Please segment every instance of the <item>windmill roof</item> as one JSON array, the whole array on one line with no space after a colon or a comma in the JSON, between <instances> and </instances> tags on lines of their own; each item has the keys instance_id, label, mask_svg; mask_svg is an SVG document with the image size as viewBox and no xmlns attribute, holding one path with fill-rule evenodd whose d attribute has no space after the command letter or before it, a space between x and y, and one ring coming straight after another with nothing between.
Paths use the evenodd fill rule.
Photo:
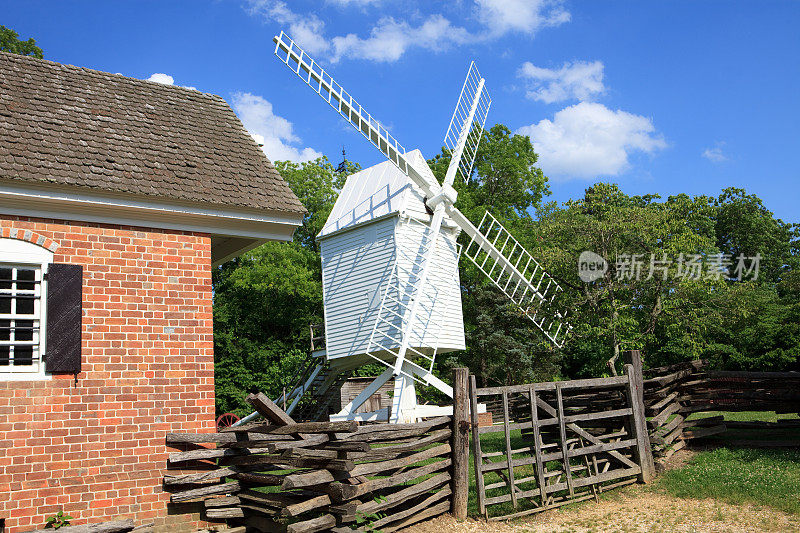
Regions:
<instances>
[{"instance_id":1,"label":"windmill roof","mask_svg":"<svg viewBox=\"0 0 800 533\"><path fill-rule=\"evenodd\" d=\"M402 212L411 212L419 217L427 217L424 192L394 164L388 160L349 175L323 228L317 237L324 238L338 232L365 224L374 220ZM427 164L420 150L413 150L405 154L409 162L420 168L427 169Z\"/></svg>"},{"instance_id":2,"label":"windmill roof","mask_svg":"<svg viewBox=\"0 0 800 533\"><path fill-rule=\"evenodd\" d=\"M173 200L194 204L211 204L282 212L303 213L302 205L252 138L224 99L216 95L38 59L0 52L0 179Z\"/></svg>"}]
</instances>

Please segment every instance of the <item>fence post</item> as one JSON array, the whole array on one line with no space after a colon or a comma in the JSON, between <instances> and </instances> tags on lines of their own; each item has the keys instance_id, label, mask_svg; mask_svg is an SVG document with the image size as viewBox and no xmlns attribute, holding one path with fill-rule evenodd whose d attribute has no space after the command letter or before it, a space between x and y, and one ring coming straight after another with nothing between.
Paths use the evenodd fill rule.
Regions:
<instances>
[{"instance_id":1,"label":"fence post","mask_svg":"<svg viewBox=\"0 0 800 533\"><path fill-rule=\"evenodd\" d=\"M465 368L454 368L453 373L453 418L452 441L452 492L451 513L457 519L465 519L467 515L468 494L469 486L468 472L469 458L469 447L468 394L467 396L469 370Z\"/></svg>"},{"instance_id":2,"label":"fence post","mask_svg":"<svg viewBox=\"0 0 800 533\"><path fill-rule=\"evenodd\" d=\"M643 365L640 350L629 350L622 353L624 363L629 364L633 366L634 374L639 382L643 382Z\"/></svg>"},{"instance_id":3,"label":"fence post","mask_svg":"<svg viewBox=\"0 0 800 533\"><path fill-rule=\"evenodd\" d=\"M641 471L639 482L648 483L653 479L655 472L654 463L645 414L643 395L643 382L641 370L641 358L638 373L635 364L625 364L625 372L628 377L628 396L633 415L633 426L637 443L637 456ZM628 352L635 358L639 355L638 351Z\"/></svg>"}]
</instances>

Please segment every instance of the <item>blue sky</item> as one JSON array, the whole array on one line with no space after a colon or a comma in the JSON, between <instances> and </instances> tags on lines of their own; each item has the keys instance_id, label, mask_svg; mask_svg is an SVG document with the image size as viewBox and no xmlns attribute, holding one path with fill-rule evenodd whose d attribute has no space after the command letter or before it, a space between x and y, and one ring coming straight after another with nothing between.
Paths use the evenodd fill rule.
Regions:
<instances>
[{"instance_id":1,"label":"blue sky","mask_svg":"<svg viewBox=\"0 0 800 533\"><path fill-rule=\"evenodd\" d=\"M325 154L338 164L344 144L349 158L366 166L382 161L378 153L273 57L272 36L284 28L409 149L419 147L428 158L438 152L470 60L476 61L494 101L486 125L498 123L531 136L545 174L549 176L555 201L582 196L583 188L598 180L617 182L628 194L718 194L722 187L737 186L759 195L778 217L800 223L800 5L799 1L671 1L667 2L511 0L453 0L446 2L371 0L325 0L318 2L262 0L174 1L0 1L0 23L38 41L47 59L146 79L158 73L161 80L221 95L231 103L272 159L303 159Z\"/></svg>"}]
</instances>

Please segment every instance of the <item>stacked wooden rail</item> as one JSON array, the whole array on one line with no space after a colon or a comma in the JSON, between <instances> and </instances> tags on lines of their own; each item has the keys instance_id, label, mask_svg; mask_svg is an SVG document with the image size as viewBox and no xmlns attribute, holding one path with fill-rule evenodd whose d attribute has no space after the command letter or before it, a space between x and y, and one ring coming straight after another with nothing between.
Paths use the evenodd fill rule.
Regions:
<instances>
[{"instance_id":1,"label":"stacked wooden rail","mask_svg":"<svg viewBox=\"0 0 800 533\"><path fill-rule=\"evenodd\" d=\"M126 519L124 520L117 520L100 523L76 525L72 526L63 526L58 528L58 531L64 533L151 533L154 531L152 523L139 526L135 526L133 519ZM27 532L30 533L49 533L55 530L51 528Z\"/></svg>"},{"instance_id":2,"label":"stacked wooden rail","mask_svg":"<svg viewBox=\"0 0 800 533\"><path fill-rule=\"evenodd\" d=\"M358 424L354 422L313 422L297 423L263 395L250 395L247 401L268 420L230 428L217 433L185 434L167 434L169 446L195 448L174 453L169 456L170 467L194 469L190 472L165 475L164 482L173 503L202 501L208 520L227 520L233 525L243 525L255 531L285 531L291 533L369 529L390 532L449 511L451 490L451 417L442 417L415 424Z\"/></svg>"},{"instance_id":3,"label":"stacked wooden rail","mask_svg":"<svg viewBox=\"0 0 800 533\"><path fill-rule=\"evenodd\" d=\"M475 377L471 376L470 401L472 413L477 413L478 403L499 396L502 409L498 422L489 427L479 427L475 415L472 423L474 462L479 509L489 519L506 519L538 512L574 502L597 497L599 492L640 480L649 481L653 472L641 393L641 379L632 372L624 376L607 378L531 384L478 389L475 385ZM502 450L484 451L493 442L481 436L503 432Z\"/></svg>"},{"instance_id":4,"label":"stacked wooden rail","mask_svg":"<svg viewBox=\"0 0 800 533\"><path fill-rule=\"evenodd\" d=\"M688 441L722 433L730 429L774 429L789 428L795 423L786 421L775 423L753 422L725 422L721 415L689 418L692 414L713 411L774 411L778 413L800 413L800 372L749 372L717 371L709 369L707 361L693 361L669 366L645 370L644 397L652 448L657 464L662 464L678 450L684 448Z\"/></svg>"}]
</instances>

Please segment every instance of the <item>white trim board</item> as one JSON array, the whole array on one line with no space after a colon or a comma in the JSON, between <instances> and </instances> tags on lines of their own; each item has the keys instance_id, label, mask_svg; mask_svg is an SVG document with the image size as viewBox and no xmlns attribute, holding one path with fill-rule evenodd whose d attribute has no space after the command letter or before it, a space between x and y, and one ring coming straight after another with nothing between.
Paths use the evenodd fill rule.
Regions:
<instances>
[{"instance_id":1,"label":"white trim board","mask_svg":"<svg viewBox=\"0 0 800 533\"><path fill-rule=\"evenodd\" d=\"M174 203L157 199L138 199L107 193L69 190L0 181L0 213L23 216L188 231L210 234L212 238L212 263L216 265L245 252L266 241L274 240L291 241L295 229L302 224L302 214L220 206L213 207ZM225 237L216 243L214 237Z\"/></svg>"}]
</instances>

